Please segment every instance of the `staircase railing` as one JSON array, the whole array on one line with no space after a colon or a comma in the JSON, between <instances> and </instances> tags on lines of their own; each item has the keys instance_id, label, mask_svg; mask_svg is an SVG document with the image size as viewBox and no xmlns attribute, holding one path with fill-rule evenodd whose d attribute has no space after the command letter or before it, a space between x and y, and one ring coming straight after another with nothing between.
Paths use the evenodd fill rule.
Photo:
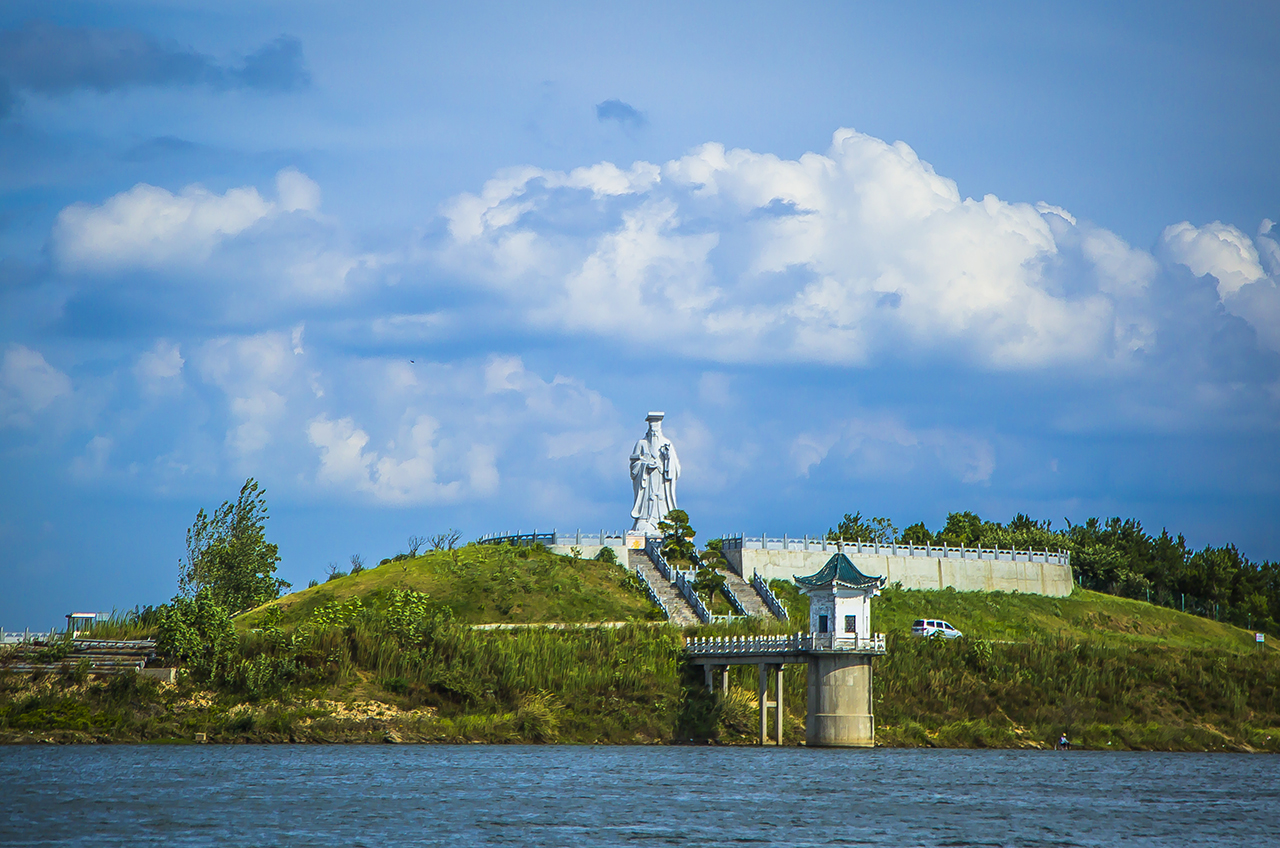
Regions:
<instances>
[{"instance_id":1,"label":"staircase railing","mask_svg":"<svg viewBox=\"0 0 1280 848\"><path fill-rule=\"evenodd\" d=\"M634 572L650 600L657 605L667 619L671 620L671 613L664 602L643 572L637 568Z\"/></svg>"},{"instance_id":2,"label":"staircase railing","mask_svg":"<svg viewBox=\"0 0 1280 848\"><path fill-rule=\"evenodd\" d=\"M726 580L721 588L722 592L737 615L742 616L748 616L749 614L741 601Z\"/></svg>"},{"instance_id":3,"label":"staircase railing","mask_svg":"<svg viewBox=\"0 0 1280 848\"><path fill-rule=\"evenodd\" d=\"M672 569L675 576L674 583L676 587L689 603L702 623L711 623L712 615L694 589L685 572Z\"/></svg>"},{"instance_id":4,"label":"staircase railing","mask_svg":"<svg viewBox=\"0 0 1280 848\"><path fill-rule=\"evenodd\" d=\"M667 562L661 551L660 539L650 538L646 540L645 552L661 574L671 580L677 589L690 605L701 622L708 623L712 622L712 615L694 589L685 572L672 568Z\"/></svg>"},{"instance_id":5,"label":"staircase railing","mask_svg":"<svg viewBox=\"0 0 1280 848\"><path fill-rule=\"evenodd\" d=\"M671 569L661 552L661 547L660 540L653 538L647 538L645 545L645 553L653 563L663 577L670 581L674 580Z\"/></svg>"},{"instance_id":6,"label":"staircase railing","mask_svg":"<svg viewBox=\"0 0 1280 848\"><path fill-rule=\"evenodd\" d=\"M750 582L765 604L777 619L784 621L789 620L789 616L785 607L779 600L758 572L753 572Z\"/></svg>"}]
</instances>

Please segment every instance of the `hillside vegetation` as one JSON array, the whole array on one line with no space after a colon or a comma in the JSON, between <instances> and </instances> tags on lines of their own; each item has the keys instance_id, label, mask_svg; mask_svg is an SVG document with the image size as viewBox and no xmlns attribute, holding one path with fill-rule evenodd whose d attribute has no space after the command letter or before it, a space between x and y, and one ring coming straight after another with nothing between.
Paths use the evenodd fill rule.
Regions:
<instances>
[{"instance_id":1,"label":"hillside vegetation","mask_svg":"<svg viewBox=\"0 0 1280 848\"><path fill-rule=\"evenodd\" d=\"M1260 646L1255 643L1255 633L1233 625L1152 604L1078 588L1066 599L1019 593L901 590L889 587L872 604L872 630L907 635L916 619L944 619L970 637L996 642L1021 642L1050 639L1097 642L1117 647L1144 645L1219 650L1237 653L1277 652L1280 646L1274 638ZM786 603L793 622L808 622L808 601L791 582L773 581L770 588Z\"/></svg>"},{"instance_id":2,"label":"hillside vegetation","mask_svg":"<svg viewBox=\"0 0 1280 848\"><path fill-rule=\"evenodd\" d=\"M1077 588L1069 598L997 593L888 589L873 604L873 629L888 634L888 652L875 663L875 705L879 744L908 746L1011 747L1048 745L1065 731L1076 746L1100 749L1201 750L1280 750L1280 651L1274 641L1258 646L1251 631L1162 607ZM952 642L910 636L912 622L921 618L946 619L966 635ZM794 621L807 621L808 601L789 582L775 581L770 585L785 602ZM752 687L751 672L737 672L744 694ZM787 695L803 700L806 693L796 680Z\"/></svg>"},{"instance_id":3,"label":"hillside vegetation","mask_svg":"<svg viewBox=\"0 0 1280 848\"><path fill-rule=\"evenodd\" d=\"M1038 521L1020 513L1003 525L966 511L949 513L944 527L933 533L920 521L899 532L888 518L863 519L861 513L847 514L828 534L828 539L901 544L939 544L970 547L1062 550L1069 553L1075 582L1083 587L1153 603L1280 636L1280 562L1253 562L1231 544L1194 550L1183 537L1162 529L1159 535L1148 534L1139 521L1114 517L1105 521L1095 518L1054 530L1050 521Z\"/></svg>"},{"instance_id":4,"label":"hillside vegetation","mask_svg":"<svg viewBox=\"0 0 1280 848\"><path fill-rule=\"evenodd\" d=\"M376 610L385 608L394 590L422 592L429 610L448 610L454 620L465 624L562 622L567 623L649 620L659 616L632 574L618 564L558 556L541 547L522 548L470 544L453 550L442 550L396 560L281 597L237 617L239 627L255 628L274 615L276 625L290 630L323 608L349 605L357 598L361 607Z\"/></svg>"},{"instance_id":5,"label":"hillside vegetation","mask_svg":"<svg viewBox=\"0 0 1280 848\"><path fill-rule=\"evenodd\" d=\"M156 624L121 622L131 635L157 635L165 657L186 669L178 686L164 687L130 677L93 682L79 668L41 677L0 673L0 741L110 741L189 740L203 732L212 741L659 742L750 743L757 728L754 667L736 667L728 697L708 696L698 670L685 661L680 630L651 621L653 609L625 570L616 565L555 556L544 550L469 546L389 563L272 601L233 620L203 595L176 600ZM874 665L878 743L904 746L1045 747L1065 731L1078 746L1099 749L1280 751L1280 654L1273 645L1256 647L1239 628L1139 602L1081 590L1062 600L1028 595L889 590L876 601L873 628L889 632L888 654ZM701 635L795 630L807 625L807 603L791 584L773 584L792 610L793 622L744 621L686 630ZM786 671L786 740L794 744L804 740L805 669L794 665ZM967 634L953 643L908 636L915 618L946 618ZM480 623L592 622L633 621L622 628L480 630Z\"/></svg>"}]
</instances>

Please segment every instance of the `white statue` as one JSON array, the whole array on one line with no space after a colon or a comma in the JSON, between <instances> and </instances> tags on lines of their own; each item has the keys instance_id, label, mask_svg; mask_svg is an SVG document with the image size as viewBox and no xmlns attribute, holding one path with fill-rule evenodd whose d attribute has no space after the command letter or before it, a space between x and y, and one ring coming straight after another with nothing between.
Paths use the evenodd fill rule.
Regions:
<instances>
[{"instance_id":1,"label":"white statue","mask_svg":"<svg viewBox=\"0 0 1280 848\"><path fill-rule=\"evenodd\" d=\"M680 464L672 442L661 433L662 412L650 412L646 418L649 425L647 435L636 443L630 457L630 472L633 483L634 500L631 515L634 520L632 530L656 535L659 531L657 525L670 511L677 508L675 486L680 473Z\"/></svg>"}]
</instances>

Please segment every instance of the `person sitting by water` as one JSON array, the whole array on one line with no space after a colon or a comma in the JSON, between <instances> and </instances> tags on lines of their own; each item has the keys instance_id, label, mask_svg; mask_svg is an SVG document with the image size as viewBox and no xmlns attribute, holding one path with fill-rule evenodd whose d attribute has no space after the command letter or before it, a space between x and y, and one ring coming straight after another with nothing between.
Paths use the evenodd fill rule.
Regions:
<instances>
[{"instance_id":1,"label":"person sitting by water","mask_svg":"<svg viewBox=\"0 0 1280 848\"><path fill-rule=\"evenodd\" d=\"M1060 737L1058 744L1059 750L1070 750L1070 743L1064 731Z\"/></svg>"}]
</instances>

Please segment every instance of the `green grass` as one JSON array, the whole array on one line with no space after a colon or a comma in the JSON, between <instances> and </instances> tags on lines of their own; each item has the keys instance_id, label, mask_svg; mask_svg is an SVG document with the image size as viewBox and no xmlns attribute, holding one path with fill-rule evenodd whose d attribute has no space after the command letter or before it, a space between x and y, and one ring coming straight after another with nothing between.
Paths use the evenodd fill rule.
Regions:
<instances>
[{"instance_id":1,"label":"green grass","mask_svg":"<svg viewBox=\"0 0 1280 848\"><path fill-rule=\"evenodd\" d=\"M944 619L967 635L991 641L1023 642L1049 638L1071 641L1095 641L1115 646L1157 646L1220 650L1237 653L1277 652L1275 643L1257 646L1252 632L1234 626L1155 605L1077 588L1067 599L1015 593L887 590L873 602L873 628L879 632L907 634L915 620L923 618Z\"/></svg>"},{"instance_id":2,"label":"green grass","mask_svg":"<svg viewBox=\"0 0 1280 848\"><path fill-rule=\"evenodd\" d=\"M886 654L875 667L875 708L883 744L982 747L1049 745L1063 732L1078 746L1096 749L1193 750L1280 750L1280 655L1273 651L1255 652L1110 639L1045 638L994 644L980 638L926 640L892 633Z\"/></svg>"},{"instance_id":3,"label":"green grass","mask_svg":"<svg viewBox=\"0 0 1280 848\"><path fill-rule=\"evenodd\" d=\"M543 548L519 548L471 544L453 551L439 551L373 568L284 596L237 618L239 627L258 627L271 607L281 609L279 625L287 629L300 623L318 607L359 597L364 606L378 609L393 589L412 590L427 594L434 609L449 607L455 620L467 624L560 622L577 623L652 619L656 613L633 576L619 565L555 555Z\"/></svg>"},{"instance_id":4,"label":"green grass","mask_svg":"<svg viewBox=\"0 0 1280 848\"><path fill-rule=\"evenodd\" d=\"M699 670L686 662L675 627L651 626L654 610L626 570L618 566L551 555L545 550L471 546L392 563L292 594L238 618L237 674L207 691L187 680L172 688L122 679L85 683L70 672L38 680L0 673L0 741L175 740L206 732L213 741L380 741L390 729L406 741L660 742L682 740L750 741L754 734L755 667L735 667L730 698L708 697ZM1077 745L1097 749L1212 750L1280 750L1280 654L1271 643L1262 649L1241 629L1144 603L1081 590L1068 597L890 589L874 602L873 628L889 634L889 653L875 662L875 708L881 744L973 747L1046 745L1065 730ZM792 584L772 584L792 614L791 623L745 620L687 631L701 635L794 631L807 625L807 601ZM796 665L786 670L787 740L803 740L806 670ZM482 623L591 622L636 621L620 629L480 631L466 625ZM908 631L916 618L945 618L967 635L953 642L913 638ZM425 592L429 599L410 622L389 606L393 589ZM320 606L359 599L361 609L327 626L312 615ZM391 717L360 717L333 705L387 704ZM280 631L270 625L278 607Z\"/></svg>"},{"instance_id":5,"label":"green grass","mask_svg":"<svg viewBox=\"0 0 1280 848\"><path fill-rule=\"evenodd\" d=\"M1280 647L1274 640L1257 646L1252 631L1168 608L1078 588L1066 599L1018 593L959 592L952 590L906 590L888 587L872 603L872 629L880 633L908 635L916 619L943 619L970 636L994 642L1024 642L1048 639L1081 640L1136 647L1144 645L1219 650L1237 653L1275 653ZM770 586L787 607L794 627L808 626L808 601L791 582L772 581Z\"/></svg>"}]
</instances>

